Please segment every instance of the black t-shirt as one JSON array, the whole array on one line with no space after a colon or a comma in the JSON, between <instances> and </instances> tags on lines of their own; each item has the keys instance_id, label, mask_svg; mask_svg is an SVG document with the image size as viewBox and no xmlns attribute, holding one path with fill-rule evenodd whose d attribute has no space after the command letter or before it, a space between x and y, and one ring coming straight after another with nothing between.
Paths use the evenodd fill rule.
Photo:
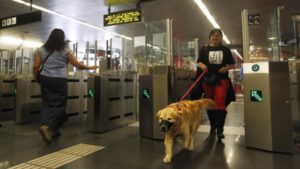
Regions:
<instances>
[{"instance_id":1,"label":"black t-shirt","mask_svg":"<svg viewBox=\"0 0 300 169\"><path fill-rule=\"evenodd\" d=\"M197 58L197 63L201 62L206 65L208 69L208 73L214 73L218 74L219 78L222 79L228 79L228 72L224 73L219 73L218 70L222 67L228 65L236 63L234 62L232 54L229 48L225 46L221 45L216 47L209 46L205 46L200 50L198 60Z\"/></svg>"}]
</instances>

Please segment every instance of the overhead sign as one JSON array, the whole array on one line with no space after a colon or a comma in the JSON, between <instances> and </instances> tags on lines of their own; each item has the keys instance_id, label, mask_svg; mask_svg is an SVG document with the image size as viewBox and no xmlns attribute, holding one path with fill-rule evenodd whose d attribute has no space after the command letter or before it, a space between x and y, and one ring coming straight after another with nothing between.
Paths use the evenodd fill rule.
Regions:
<instances>
[{"instance_id":1,"label":"overhead sign","mask_svg":"<svg viewBox=\"0 0 300 169\"><path fill-rule=\"evenodd\" d=\"M262 102L263 99L262 92L261 90L250 90L250 97L251 99L250 100L254 102Z\"/></svg>"},{"instance_id":2,"label":"overhead sign","mask_svg":"<svg viewBox=\"0 0 300 169\"><path fill-rule=\"evenodd\" d=\"M108 5L112 6L117 5L132 4L147 2L153 1L155 0L105 0L105 4Z\"/></svg>"},{"instance_id":3,"label":"overhead sign","mask_svg":"<svg viewBox=\"0 0 300 169\"><path fill-rule=\"evenodd\" d=\"M251 14L253 15L248 15L248 24L249 26L256 25L260 25L261 21L260 16L260 14Z\"/></svg>"},{"instance_id":4,"label":"overhead sign","mask_svg":"<svg viewBox=\"0 0 300 169\"><path fill-rule=\"evenodd\" d=\"M35 22L38 22L42 20L42 12L40 11L35 11L33 12L27 13L14 16L7 17L5 18L1 18L1 25L0 29L10 28L11 27L27 24Z\"/></svg>"},{"instance_id":5,"label":"overhead sign","mask_svg":"<svg viewBox=\"0 0 300 169\"><path fill-rule=\"evenodd\" d=\"M106 1L106 5L111 5L111 6L115 5L119 5L133 3L137 3L140 1L138 0L106 0L105 3Z\"/></svg>"},{"instance_id":6,"label":"overhead sign","mask_svg":"<svg viewBox=\"0 0 300 169\"><path fill-rule=\"evenodd\" d=\"M141 13L141 9L134 9L130 10L122 11L110 13L106 15L104 15L104 26L109 26L123 24L129 23L140 22L142 19Z\"/></svg>"}]
</instances>

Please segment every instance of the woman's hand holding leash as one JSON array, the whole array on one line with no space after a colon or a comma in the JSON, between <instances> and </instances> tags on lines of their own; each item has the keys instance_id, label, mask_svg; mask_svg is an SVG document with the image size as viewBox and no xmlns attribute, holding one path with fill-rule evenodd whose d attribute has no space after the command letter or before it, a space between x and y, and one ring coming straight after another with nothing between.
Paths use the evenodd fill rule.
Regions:
<instances>
[{"instance_id":1,"label":"woman's hand holding leash","mask_svg":"<svg viewBox=\"0 0 300 169\"><path fill-rule=\"evenodd\" d=\"M208 69L206 65L201 62L199 62L198 64L198 68L199 66L203 71L207 71L207 69Z\"/></svg>"},{"instance_id":2,"label":"woman's hand holding leash","mask_svg":"<svg viewBox=\"0 0 300 169\"><path fill-rule=\"evenodd\" d=\"M234 68L234 65L227 65L225 66L224 66L219 69L219 73L225 73L229 71L229 70Z\"/></svg>"}]
</instances>

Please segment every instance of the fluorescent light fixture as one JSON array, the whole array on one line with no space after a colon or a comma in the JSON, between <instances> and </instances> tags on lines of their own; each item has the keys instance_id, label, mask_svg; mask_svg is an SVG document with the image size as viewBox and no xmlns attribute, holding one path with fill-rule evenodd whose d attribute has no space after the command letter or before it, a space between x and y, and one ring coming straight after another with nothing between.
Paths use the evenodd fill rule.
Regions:
<instances>
[{"instance_id":1,"label":"fluorescent light fixture","mask_svg":"<svg viewBox=\"0 0 300 169\"><path fill-rule=\"evenodd\" d=\"M210 21L214 28L220 28L219 24L218 24L214 18L210 13L206 6L205 5L202 1L203 0L194 0L195 2L198 6L208 19ZM228 38L227 37L223 31L223 40L227 43L225 44L230 44L230 42Z\"/></svg>"},{"instance_id":2,"label":"fluorescent light fixture","mask_svg":"<svg viewBox=\"0 0 300 169\"><path fill-rule=\"evenodd\" d=\"M275 37L270 37L267 39L271 40L275 40L277 38Z\"/></svg>"},{"instance_id":3,"label":"fluorescent light fixture","mask_svg":"<svg viewBox=\"0 0 300 169\"><path fill-rule=\"evenodd\" d=\"M24 40L20 38L9 36L0 36L0 44L4 44L17 48L21 46L24 48L35 48L39 47L43 45L44 44L38 41Z\"/></svg>"},{"instance_id":4,"label":"fluorescent light fixture","mask_svg":"<svg viewBox=\"0 0 300 169\"><path fill-rule=\"evenodd\" d=\"M24 40L22 44L23 47L26 48L37 48L42 46L43 44L43 43L36 41L34 41Z\"/></svg>"},{"instance_id":5,"label":"fluorescent light fixture","mask_svg":"<svg viewBox=\"0 0 300 169\"><path fill-rule=\"evenodd\" d=\"M91 28L94 29L117 36L130 40L132 40L132 38L127 36L112 32L96 26L73 18L69 17L58 12L53 11L37 5L33 4L32 3L32 8L43 11L47 13L59 16L66 19L74 22ZM22 4L26 6L30 6L30 3L26 2L22 0L11 0L13 1Z\"/></svg>"},{"instance_id":6,"label":"fluorescent light fixture","mask_svg":"<svg viewBox=\"0 0 300 169\"><path fill-rule=\"evenodd\" d=\"M23 41L22 39L14 37L8 36L0 36L0 42L5 43L11 45L15 45L16 46L20 45Z\"/></svg>"}]
</instances>

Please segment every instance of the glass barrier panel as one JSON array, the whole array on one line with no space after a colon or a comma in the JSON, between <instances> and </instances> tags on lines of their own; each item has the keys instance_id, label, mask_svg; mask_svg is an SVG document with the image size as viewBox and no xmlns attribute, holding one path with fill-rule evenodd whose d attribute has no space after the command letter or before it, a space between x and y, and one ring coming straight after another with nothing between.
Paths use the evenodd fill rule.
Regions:
<instances>
[{"instance_id":1,"label":"glass barrier panel","mask_svg":"<svg viewBox=\"0 0 300 169\"><path fill-rule=\"evenodd\" d=\"M248 10L248 17L249 39L250 44L249 49L249 58L250 62L263 61L280 61L280 49L279 45L280 35L279 29L280 31L279 20L279 14L278 16L279 10L276 8L271 8L265 9Z\"/></svg>"},{"instance_id":2,"label":"glass barrier panel","mask_svg":"<svg viewBox=\"0 0 300 169\"><path fill-rule=\"evenodd\" d=\"M166 43L171 43L168 41L167 32L167 25L165 20L161 20L163 21L158 21L150 22L146 23L146 62L147 66L151 66L168 65L168 59L170 59L167 55L167 48L168 44Z\"/></svg>"}]
</instances>

